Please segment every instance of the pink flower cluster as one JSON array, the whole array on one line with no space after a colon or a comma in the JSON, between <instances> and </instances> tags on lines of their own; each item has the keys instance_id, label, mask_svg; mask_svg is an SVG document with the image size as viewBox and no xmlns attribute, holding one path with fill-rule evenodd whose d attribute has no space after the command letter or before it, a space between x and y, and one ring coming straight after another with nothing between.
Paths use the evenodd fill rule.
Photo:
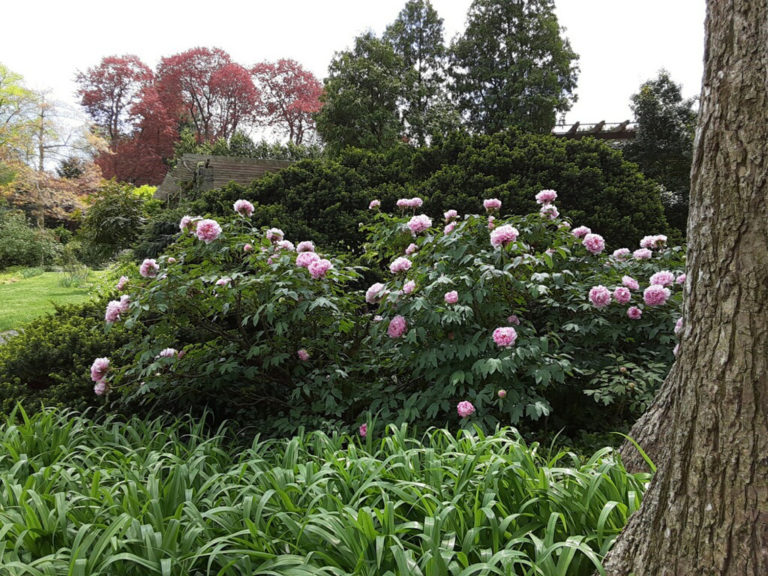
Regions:
<instances>
[{"instance_id":1,"label":"pink flower cluster","mask_svg":"<svg viewBox=\"0 0 768 576\"><path fill-rule=\"evenodd\" d=\"M652 285L644 290L643 295L644 302L649 306L660 306L666 303L667 300L670 296L670 290L660 285Z\"/></svg>"},{"instance_id":2,"label":"pink flower cluster","mask_svg":"<svg viewBox=\"0 0 768 576\"><path fill-rule=\"evenodd\" d=\"M404 317L400 315L396 315L390 322L387 330L389 337L394 338L400 338L407 330L407 323Z\"/></svg>"},{"instance_id":3,"label":"pink flower cluster","mask_svg":"<svg viewBox=\"0 0 768 576\"><path fill-rule=\"evenodd\" d=\"M197 222L196 233L197 238L208 244L215 240L220 236L222 229L220 225L215 220L209 219L204 219Z\"/></svg>"},{"instance_id":4,"label":"pink flower cluster","mask_svg":"<svg viewBox=\"0 0 768 576\"><path fill-rule=\"evenodd\" d=\"M198 217L193 217L186 215L181 219L179 226L181 232L193 231L195 227L195 223L201 219Z\"/></svg>"},{"instance_id":5,"label":"pink flower cluster","mask_svg":"<svg viewBox=\"0 0 768 576\"><path fill-rule=\"evenodd\" d=\"M680 285L685 284L687 277L688 276L684 273L681 273L676 279L676 283Z\"/></svg>"},{"instance_id":6,"label":"pink flower cluster","mask_svg":"<svg viewBox=\"0 0 768 576\"><path fill-rule=\"evenodd\" d=\"M300 360L303 361L307 361L310 357L308 352L304 349L302 348L297 351L297 355Z\"/></svg>"},{"instance_id":7,"label":"pink flower cluster","mask_svg":"<svg viewBox=\"0 0 768 576\"><path fill-rule=\"evenodd\" d=\"M444 228L444 235L448 235L449 234L455 229L456 224L457 223L452 221L447 224Z\"/></svg>"},{"instance_id":8,"label":"pink flower cluster","mask_svg":"<svg viewBox=\"0 0 768 576\"><path fill-rule=\"evenodd\" d=\"M295 251L295 247L293 243L287 240L280 240L275 245L277 250Z\"/></svg>"},{"instance_id":9,"label":"pink flower cluster","mask_svg":"<svg viewBox=\"0 0 768 576\"><path fill-rule=\"evenodd\" d=\"M231 278L227 277L222 277L217 280L215 284L218 286L229 286L231 282Z\"/></svg>"},{"instance_id":10,"label":"pink flower cluster","mask_svg":"<svg viewBox=\"0 0 768 576\"><path fill-rule=\"evenodd\" d=\"M115 300L108 302L105 314L105 321L110 324L120 319L120 315L127 313L129 309L131 300L129 295L122 295L119 301Z\"/></svg>"},{"instance_id":11,"label":"pink flower cluster","mask_svg":"<svg viewBox=\"0 0 768 576\"><path fill-rule=\"evenodd\" d=\"M418 251L418 247L415 243L411 243L405 250L405 254L407 255L411 255L416 252Z\"/></svg>"},{"instance_id":12,"label":"pink flower cluster","mask_svg":"<svg viewBox=\"0 0 768 576\"><path fill-rule=\"evenodd\" d=\"M412 217L407 224L408 229L410 230L413 235L415 235L429 229L432 225L432 220L427 215L422 214L417 216Z\"/></svg>"},{"instance_id":13,"label":"pink flower cluster","mask_svg":"<svg viewBox=\"0 0 768 576\"><path fill-rule=\"evenodd\" d=\"M320 259L319 255L314 252L301 252L297 255L296 262L296 266L302 267L309 268L310 264L315 261Z\"/></svg>"},{"instance_id":14,"label":"pink flower cluster","mask_svg":"<svg viewBox=\"0 0 768 576\"><path fill-rule=\"evenodd\" d=\"M453 220L455 220L458 216L458 212L454 209L450 209L444 213L444 217L447 223Z\"/></svg>"},{"instance_id":15,"label":"pink flower cluster","mask_svg":"<svg viewBox=\"0 0 768 576\"><path fill-rule=\"evenodd\" d=\"M415 281L411 280L410 280L406 282L405 283L403 287L403 293L406 294L411 294L414 290L416 286Z\"/></svg>"},{"instance_id":16,"label":"pink flower cluster","mask_svg":"<svg viewBox=\"0 0 768 576\"><path fill-rule=\"evenodd\" d=\"M630 250L626 248L621 248L616 250L615 250L612 255L616 260L622 261L628 258L630 253Z\"/></svg>"},{"instance_id":17,"label":"pink flower cluster","mask_svg":"<svg viewBox=\"0 0 768 576\"><path fill-rule=\"evenodd\" d=\"M366 302L370 304L375 304L379 302L387 293L386 289L384 284L380 283L376 283L371 285L366 292L365 297Z\"/></svg>"},{"instance_id":18,"label":"pink flower cluster","mask_svg":"<svg viewBox=\"0 0 768 576\"><path fill-rule=\"evenodd\" d=\"M129 282L129 278L125 276L121 276L117 284L116 285L116 289L119 291L123 291L123 290L128 282Z\"/></svg>"},{"instance_id":19,"label":"pink flower cluster","mask_svg":"<svg viewBox=\"0 0 768 576\"><path fill-rule=\"evenodd\" d=\"M96 358L93 363L90 370L91 378L95 383L94 388L94 393L100 396L107 392L109 388L106 379L106 375L109 369L110 363L109 359L105 357L100 358Z\"/></svg>"},{"instance_id":20,"label":"pink flower cluster","mask_svg":"<svg viewBox=\"0 0 768 576\"><path fill-rule=\"evenodd\" d=\"M495 217L491 215L491 216L488 217L488 221L487 226L489 230L493 230L495 227Z\"/></svg>"},{"instance_id":21,"label":"pink flower cluster","mask_svg":"<svg viewBox=\"0 0 768 576\"><path fill-rule=\"evenodd\" d=\"M605 248L605 242L602 236L597 234L587 233L583 239L582 243L589 252L596 255L601 253Z\"/></svg>"},{"instance_id":22,"label":"pink flower cluster","mask_svg":"<svg viewBox=\"0 0 768 576\"><path fill-rule=\"evenodd\" d=\"M174 348L165 348L159 353L157 357L160 358L172 358L179 355L179 351Z\"/></svg>"},{"instance_id":23,"label":"pink flower cluster","mask_svg":"<svg viewBox=\"0 0 768 576\"><path fill-rule=\"evenodd\" d=\"M572 235L577 238L582 238L589 234L591 234L591 229L585 226L580 226L572 230Z\"/></svg>"},{"instance_id":24,"label":"pink flower cluster","mask_svg":"<svg viewBox=\"0 0 768 576\"><path fill-rule=\"evenodd\" d=\"M139 272L141 276L147 278L151 278L156 277L159 267L155 259L145 259L140 266Z\"/></svg>"},{"instance_id":25,"label":"pink flower cluster","mask_svg":"<svg viewBox=\"0 0 768 576\"><path fill-rule=\"evenodd\" d=\"M639 290L639 283L633 278L626 275L622 277L622 284L631 290Z\"/></svg>"},{"instance_id":26,"label":"pink flower cluster","mask_svg":"<svg viewBox=\"0 0 768 576\"><path fill-rule=\"evenodd\" d=\"M682 331L683 325L683 319L681 316L676 322L674 330L674 334L677 335Z\"/></svg>"},{"instance_id":27,"label":"pink flower cluster","mask_svg":"<svg viewBox=\"0 0 768 576\"><path fill-rule=\"evenodd\" d=\"M544 204L540 210L540 214L545 217L549 218L550 220L554 220L559 217L559 212L557 208L552 204Z\"/></svg>"},{"instance_id":28,"label":"pink flower cluster","mask_svg":"<svg viewBox=\"0 0 768 576\"><path fill-rule=\"evenodd\" d=\"M368 428L367 427L367 423L363 423L359 428L359 434L361 438L365 438L367 435Z\"/></svg>"},{"instance_id":29,"label":"pink flower cluster","mask_svg":"<svg viewBox=\"0 0 768 576\"><path fill-rule=\"evenodd\" d=\"M380 200L376 199L370 201L368 208L370 210L376 209L380 208L381 204Z\"/></svg>"},{"instance_id":30,"label":"pink flower cluster","mask_svg":"<svg viewBox=\"0 0 768 576\"><path fill-rule=\"evenodd\" d=\"M644 260L652 258L652 250L645 248L641 248L633 252L633 258L637 260Z\"/></svg>"},{"instance_id":31,"label":"pink flower cluster","mask_svg":"<svg viewBox=\"0 0 768 576\"><path fill-rule=\"evenodd\" d=\"M667 236L663 235L650 235L642 238L640 242L641 248L652 249L657 249L662 247L666 244L667 240Z\"/></svg>"},{"instance_id":32,"label":"pink flower cluster","mask_svg":"<svg viewBox=\"0 0 768 576\"><path fill-rule=\"evenodd\" d=\"M634 320L637 320L641 318L642 314L642 310L635 306L633 306L627 309L627 315L630 319Z\"/></svg>"},{"instance_id":33,"label":"pink flower cluster","mask_svg":"<svg viewBox=\"0 0 768 576\"><path fill-rule=\"evenodd\" d=\"M238 214L249 217L253 215L254 209L253 204L246 200L240 199L235 202L233 206L234 209Z\"/></svg>"},{"instance_id":34,"label":"pink flower cluster","mask_svg":"<svg viewBox=\"0 0 768 576\"><path fill-rule=\"evenodd\" d=\"M517 333L515 329L511 327L499 327L494 330L492 337L497 346L504 348L510 347L515 344L517 337Z\"/></svg>"},{"instance_id":35,"label":"pink flower cluster","mask_svg":"<svg viewBox=\"0 0 768 576\"><path fill-rule=\"evenodd\" d=\"M556 200L557 196L557 192L555 190L548 189L542 190L536 194L535 198L537 203L546 205Z\"/></svg>"},{"instance_id":36,"label":"pink flower cluster","mask_svg":"<svg viewBox=\"0 0 768 576\"><path fill-rule=\"evenodd\" d=\"M467 401L463 401L458 403L457 408L458 415L462 418L468 417L475 412L475 408L471 402Z\"/></svg>"},{"instance_id":37,"label":"pink flower cluster","mask_svg":"<svg viewBox=\"0 0 768 576\"><path fill-rule=\"evenodd\" d=\"M507 322L510 324L520 325L520 320L518 316L514 314L512 315L511 315L507 318Z\"/></svg>"},{"instance_id":38,"label":"pink flower cluster","mask_svg":"<svg viewBox=\"0 0 768 576\"><path fill-rule=\"evenodd\" d=\"M625 304L629 302L631 298L631 291L626 287L623 286L615 288L613 293L613 297L617 302L621 304Z\"/></svg>"},{"instance_id":39,"label":"pink flower cluster","mask_svg":"<svg viewBox=\"0 0 768 576\"><path fill-rule=\"evenodd\" d=\"M409 208L413 209L420 208L423 204L423 199L416 197L409 199L401 199L397 200L396 204L398 208L405 209Z\"/></svg>"},{"instance_id":40,"label":"pink flower cluster","mask_svg":"<svg viewBox=\"0 0 768 576\"><path fill-rule=\"evenodd\" d=\"M611 293L606 287L602 285L598 285L590 289L589 296L589 300L595 307L600 308L604 307L610 304L611 300Z\"/></svg>"},{"instance_id":41,"label":"pink flower cluster","mask_svg":"<svg viewBox=\"0 0 768 576\"><path fill-rule=\"evenodd\" d=\"M266 238L270 241L274 243L281 241L284 237L284 233L281 229L275 228L270 228L266 233Z\"/></svg>"},{"instance_id":42,"label":"pink flower cluster","mask_svg":"<svg viewBox=\"0 0 768 576\"><path fill-rule=\"evenodd\" d=\"M661 271L652 275L650 279L650 284L653 285L670 286L674 284L675 280L675 275L668 271Z\"/></svg>"},{"instance_id":43,"label":"pink flower cluster","mask_svg":"<svg viewBox=\"0 0 768 576\"><path fill-rule=\"evenodd\" d=\"M329 260L325 259L317 259L309 264L308 269L313 279L317 279L321 278L325 276L328 270L332 268L332 264ZM305 254L311 254L309 253L302 253Z\"/></svg>"},{"instance_id":44,"label":"pink flower cluster","mask_svg":"<svg viewBox=\"0 0 768 576\"><path fill-rule=\"evenodd\" d=\"M298 253L309 252L315 252L315 245L310 241L302 241L297 245L296 250Z\"/></svg>"},{"instance_id":45,"label":"pink flower cluster","mask_svg":"<svg viewBox=\"0 0 768 576\"><path fill-rule=\"evenodd\" d=\"M458 302L458 292L456 291L450 291L446 293L445 292L444 299L447 304L454 304Z\"/></svg>"},{"instance_id":46,"label":"pink flower cluster","mask_svg":"<svg viewBox=\"0 0 768 576\"><path fill-rule=\"evenodd\" d=\"M500 209L502 204L500 200L495 198L494 198L484 200L483 205L487 212L491 212L496 211Z\"/></svg>"},{"instance_id":47,"label":"pink flower cluster","mask_svg":"<svg viewBox=\"0 0 768 576\"><path fill-rule=\"evenodd\" d=\"M397 257L390 265L390 270L392 274L396 274L400 272L404 272L410 269L413 263L407 258L403 257Z\"/></svg>"},{"instance_id":48,"label":"pink flower cluster","mask_svg":"<svg viewBox=\"0 0 768 576\"><path fill-rule=\"evenodd\" d=\"M516 241L519 235L519 233L517 229L510 225L503 225L491 231L490 238L491 245L495 248L502 247Z\"/></svg>"}]
</instances>

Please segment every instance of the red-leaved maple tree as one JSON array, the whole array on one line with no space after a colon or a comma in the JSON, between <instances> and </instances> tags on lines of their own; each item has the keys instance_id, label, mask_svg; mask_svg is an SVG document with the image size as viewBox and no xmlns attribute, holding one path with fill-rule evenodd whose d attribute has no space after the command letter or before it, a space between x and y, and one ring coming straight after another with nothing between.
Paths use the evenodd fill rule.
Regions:
<instances>
[{"instance_id":1,"label":"red-leaved maple tree","mask_svg":"<svg viewBox=\"0 0 768 576\"><path fill-rule=\"evenodd\" d=\"M296 144L301 144L308 132L314 128L313 114L320 110L321 105L320 98L323 89L320 81L310 72L301 67L299 63L290 59L282 59L275 62L262 62L252 67L251 73L261 94L261 104L259 116L264 125L275 127L287 134L290 141Z\"/></svg>"}]
</instances>

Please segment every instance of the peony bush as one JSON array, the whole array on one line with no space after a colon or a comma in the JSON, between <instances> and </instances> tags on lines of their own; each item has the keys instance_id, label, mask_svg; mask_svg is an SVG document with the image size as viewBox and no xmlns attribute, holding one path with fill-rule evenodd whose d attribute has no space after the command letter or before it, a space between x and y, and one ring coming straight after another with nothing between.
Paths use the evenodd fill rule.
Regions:
<instances>
[{"instance_id":1,"label":"peony bush","mask_svg":"<svg viewBox=\"0 0 768 576\"><path fill-rule=\"evenodd\" d=\"M287 239L282 229L251 226L251 205L237 201L229 218L182 218L178 239L165 255L143 262L135 279L106 312L106 325L142 325L144 340L130 343L134 361L111 368L95 381L96 393L107 397L119 387L122 399L149 407L178 410L206 406L217 416L255 424L263 431L285 433L304 427L342 426L354 431L371 417L423 426L452 424L490 428L498 424L540 428L618 426L643 412L672 363L685 279L682 249L667 247L664 235L647 235L640 248L610 246L600 234L558 213L555 190L544 190L534 198L541 209L529 215L505 215L502 203L494 197L477 204L486 213L463 215L450 208L441 222L416 213L424 202L419 198L401 199L397 215L389 215L372 199L373 223L362 227L368 238L363 255L371 282L364 282L359 269L315 246L312 239Z\"/></svg>"}]
</instances>

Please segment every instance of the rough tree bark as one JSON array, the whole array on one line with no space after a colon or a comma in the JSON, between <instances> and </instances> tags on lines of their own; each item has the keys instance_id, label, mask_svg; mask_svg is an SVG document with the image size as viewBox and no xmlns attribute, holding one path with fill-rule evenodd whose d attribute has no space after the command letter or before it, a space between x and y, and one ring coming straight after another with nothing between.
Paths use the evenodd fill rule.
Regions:
<instances>
[{"instance_id":1,"label":"rough tree bark","mask_svg":"<svg viewBox=\"0 0 768 576\"><path fill-rule=\"evenodd\" d=\"M768 573L768 0L707 0L705 68L694 157L688 236L688 271L684 307L684 330L678 359L666 381L658 401L634 433L643 441L648 441L658 469L639 512L632 518L605 561L606 572L612 576L691 575L756 576Z\"/></svg>"}]
</instances>

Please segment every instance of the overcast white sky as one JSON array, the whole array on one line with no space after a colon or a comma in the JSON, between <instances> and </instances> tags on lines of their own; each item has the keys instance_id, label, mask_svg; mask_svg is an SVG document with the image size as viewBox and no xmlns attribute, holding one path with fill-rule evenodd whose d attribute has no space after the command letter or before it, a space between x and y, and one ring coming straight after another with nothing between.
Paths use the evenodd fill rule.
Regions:
<instances>
[{"instance_id":1,"label":"overcast white sky","mask_svg":"<svg viewBox=\"0 0 768 576\"><path fill-rule=\"evenodd\" d=\"M153 69L160 59L196 46L220 47L246 67L259 61L293 57L322 80L334 52L350 47L355 36L369 29L379 33L396 18L406 0L134 0L127 2L108 0L3 0L1 12L4 24L0 39L0 62L24 77L28 87L51 90L53 100L76 103L74 78L75 72L98 64L102 56L136 54ZM567 122L621 121L632 118L628 100L644 80L654 77L659 69L666 68L676 82L683 84L683 96L698 96L702 72L705 0L556 0L557 15L575 51L579 54L578 100L567 117ZM470 0L432 0L432 4L444 20L447 41L463 30Z\"/></svg>"}]
</instances>

